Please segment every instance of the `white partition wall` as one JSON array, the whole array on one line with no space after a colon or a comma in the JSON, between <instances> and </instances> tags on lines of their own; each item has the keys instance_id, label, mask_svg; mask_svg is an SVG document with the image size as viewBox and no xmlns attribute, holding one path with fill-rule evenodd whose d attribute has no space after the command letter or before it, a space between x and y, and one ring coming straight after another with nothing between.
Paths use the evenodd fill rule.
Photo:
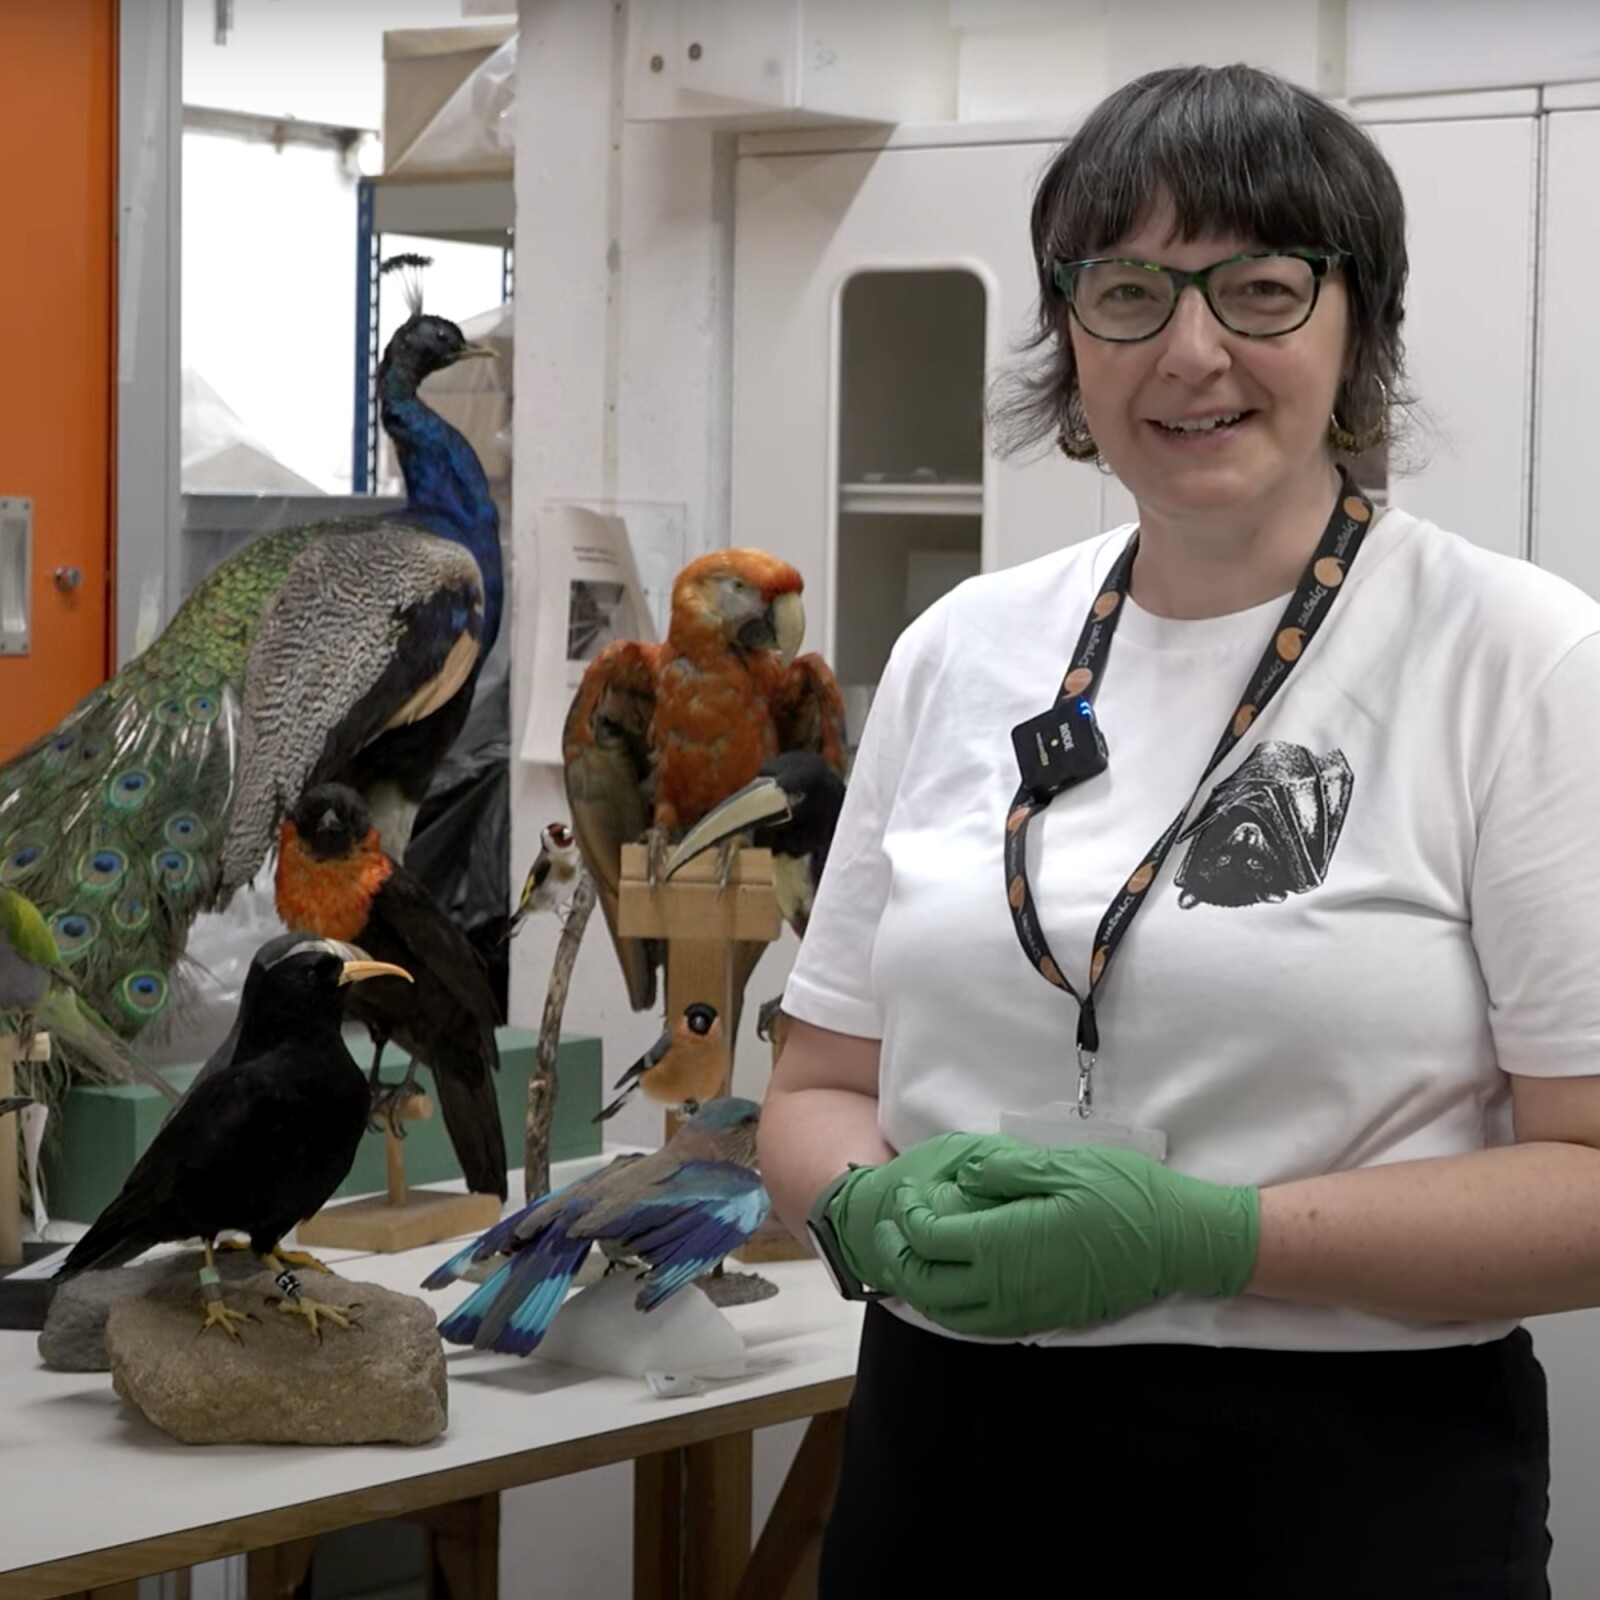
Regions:
<instances>
[{"instance_id":1,"label":"white partition wall","mask_svg":"<svg viewBox=\"0 0 1600 1600\"><path fill-rule=\"evenodd\" d=\"M1416 470L1391 473L1391 501L1501 553L1526 556L1531 466L1532 349L1535 308L1538 127L1533 116L1376 124L1371 131L1397 172L1406 201L1411 278L1405 334L1413 389L1419 400Z\"/></svg>"},{"instance_id":2,"label":"white partition wall","mask_svg":"<svg viewBox=\"0 0 1600 1600\"><path fill-rule=\"evenodd\" d=\"M1600 449L1600 296L1595 264L1600 257L1600 110L1557 112L1547 117L1545 205L1543 209L1542 280L1538 373L1537 484L1534 502L1533 555L1543 565L1600 597L1600 521L1595 490L1597 453Z\"/></svg>"}]
</instances>

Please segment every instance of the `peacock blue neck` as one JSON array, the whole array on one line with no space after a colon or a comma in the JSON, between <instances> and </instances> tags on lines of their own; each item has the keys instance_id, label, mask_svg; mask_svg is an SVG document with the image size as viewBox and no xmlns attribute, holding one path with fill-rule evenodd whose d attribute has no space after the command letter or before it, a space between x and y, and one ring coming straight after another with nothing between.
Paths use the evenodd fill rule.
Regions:
<instances>
[{"instance_id":1,"label":"peacock blue neck","mask_svg":"<svg viewBox=\"0 0 1600 1600\"><path fill-rule=\"evenodd\" d=\"M504 573L497 512L481 463L467 439L418 396L414 375L392 366L379 374L382 423L393 443L407 488L407 514L435 533L464 545L476 559L485 583L483 653L486 657L498 633L504 602Z\"/></svg>"}]
</instances>

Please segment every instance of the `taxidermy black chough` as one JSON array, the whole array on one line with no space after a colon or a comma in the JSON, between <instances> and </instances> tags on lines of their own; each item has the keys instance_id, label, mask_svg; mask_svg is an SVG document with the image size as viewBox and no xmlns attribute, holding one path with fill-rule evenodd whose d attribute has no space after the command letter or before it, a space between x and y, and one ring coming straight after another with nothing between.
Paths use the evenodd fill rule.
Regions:
<instances>
[{"instance_id":1,"label":"taxidermy black chough","mask_svg":"<svg viewBox=\"0 0 1600 1600\"><path fill-rule=\"evenodd\" d=\"M224 1305L213 1255L214 1242L224 1229L245 1233L251 1248L273 1270L283 1291L279 1311L304 1317L319 1338L321 1318L349 1327L349 1314L303 1295L298 1280L277 1249L284 1234L319 1210L349 1172L368 1122L368 1084L341 1039L344 986L378 976L406 977L404 970L339 942L290 934L271 941L257 952L247 979L234 1033L176 1106L109 1206L69 1254L58 1275L64 1280L87 1270L120 1266L157 1243L200 1237L206 1260L200 1274L205 1313L201 1331L216 1326L237 1339L238 1325L254 1318Z\"/></svg>"}]
</instances>

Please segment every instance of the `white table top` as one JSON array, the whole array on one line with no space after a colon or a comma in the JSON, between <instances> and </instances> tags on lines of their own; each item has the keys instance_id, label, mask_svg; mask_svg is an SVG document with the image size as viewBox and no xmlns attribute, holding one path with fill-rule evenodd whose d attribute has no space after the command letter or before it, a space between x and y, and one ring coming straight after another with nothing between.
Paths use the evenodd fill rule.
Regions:
<instances>
[{"instance_id":1,"label":"white table top","mask_svg":"<svg viewBox=\"0 0 1600 1600\"><path fill-rule=\"evenodd\" d=\"M447 1346L451 1412L446 1433L427 1446L187 1446L172 1440L113 1394L109 1373L57 1373L41 1366L33 1332L0 1331L0 1574L539 1449L847 1378L854 1372L861 1308L838 1300L815 1261L759 1265L781 1292L763 1302L726 1311L746 1342L754 1372L687 1398L657 1399L641 1381L594 1375L534 1358L527 1360ZM442 1243L397 1255L350 1258L346 1252L327 1252L345 1277L418 1293L442 1316L474 1287L463 1283L433 1294L419 1289L420 1280L460 1244Z\"/></svg>"}]
</instances>

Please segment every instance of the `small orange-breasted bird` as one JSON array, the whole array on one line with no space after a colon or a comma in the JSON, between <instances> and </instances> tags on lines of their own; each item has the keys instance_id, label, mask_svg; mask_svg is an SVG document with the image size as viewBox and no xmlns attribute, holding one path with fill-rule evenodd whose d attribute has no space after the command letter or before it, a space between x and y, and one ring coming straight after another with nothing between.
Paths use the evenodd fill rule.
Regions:
<instances>
[{"instance_id":1,"label":"small orange-breasted bird","mask_svg":"<svg viewBox=\"0 0 1600 1600\"><path fill-rule=\"evenodd\" d=\"M674 581L670 626L664 644L618 641L604 648L586 669L564 729L564 765L573 826L611 932L634 1011L653 1008L658 970L667 958L664 941L618 937L616 925L622 844L645 841L657 867L682 833L755 776L763 762L785 750L812 749L842 775L845 765L843 700L831 668L815 653L797 656L805 625L799 571L761 550L737 548L712 552L688 564ZM736 1034L742 989L764 946L749 942L736 947L730 1038Z\"/></svg>"},{"instance_id":2,"label":"small orange-breasted bird","mask_svg":"<svg viewBox=\"0 0 1600 1600\"><path fill-rule=\"evenodd\" d=\"M647 1052L632 1064L613 1086L622 1092L595 1116L597 1122L613 1116L639 1089L651 1099L693 1114L701 1103L722 1095L731 1064L722 1025L715 1008L700 1001L689 1004L673 1027L663 1031Z\"/></svg>"},{"instance_id":3,"label":"small orange-breasted bird","mask_svg":"<svg viewBox=\"0 0 1600 1600\"><path fill-rule=\"evenodd\" d=\"M495 1032L499 1010L478 953L422 883L383 852L365 802L350 788L332 783L307 791L281 828L275 886L278 914L288 928L357 944L376 959L397 964L413 976L413 984L379 978L348 993L347 1013L368 1025L376 1046L371 1075L374 1092L395 1102L409 1092L417 1060L430 1067L443 1119L470 1191L507 1197L506 1153L493 1077L499 1063ZM377 1074L385 1046L391 1039L414 1058L400 1086L383 1086Z\"/></svg>"}]
</instances>

